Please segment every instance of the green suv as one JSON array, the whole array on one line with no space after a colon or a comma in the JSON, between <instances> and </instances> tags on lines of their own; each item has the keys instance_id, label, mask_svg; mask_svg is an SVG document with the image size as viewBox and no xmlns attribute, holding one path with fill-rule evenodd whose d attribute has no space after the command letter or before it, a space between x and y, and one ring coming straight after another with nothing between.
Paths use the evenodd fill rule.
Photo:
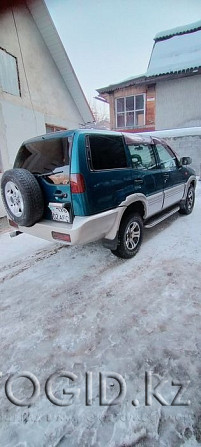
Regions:
<instances>
[{"instance_id":1,"label":"green suv","mask_svg":"<svg viewBox=\"0 0 201 447\"><path fill-rule=\"evenodd\" d=\"M178 211L183 214L191 214L194 205L196 181L195 171L188 166L192 160L188 157L178 158L172 149L162 140L142 134L123 133L108 131L98 131L86 129L80 129L54 133L34 138L24 142L18 152L13 169L7 171L3 174L1 186L3 200L11 225L15 227L15 235L23 232L49 240L58 240L70 245L86 243L99 240L117 256L124 258L130 258L136 254L140 247L143 236L143 227L150 228Z\"/></svg>"}]
</instances>

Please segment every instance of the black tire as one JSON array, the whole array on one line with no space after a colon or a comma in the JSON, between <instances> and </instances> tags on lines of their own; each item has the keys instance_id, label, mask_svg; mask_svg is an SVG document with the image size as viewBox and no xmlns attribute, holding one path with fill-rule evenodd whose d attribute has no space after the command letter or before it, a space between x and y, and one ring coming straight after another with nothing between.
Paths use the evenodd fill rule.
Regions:
<instances>
[{"instance_id":1,"label":"black tire","mask_svg":"<svg viewBox=\"0 0 201 447\"><path fill-rule=\"evenodd\" d=\"M4 205L8 215L11 219L19 225L24 226L31 226L35 223L40 220L43 214L44 210L44 203L42 191L40 187L38 182L32 173L25 169L13 169L5 171L2 177L1 184L1 192Z\"/></svg>"},{"instance_id":2,"label":"black tire","mask_svg":"<svg viewBox=\"0 0 201 447\"><path fill-rule=\"evenodd\" d=\"M195 198L195 189L193 185L190 185L189 189L188 190L185 202L181 205L179 212L180 214L189 215L192 211L194 206Z\"/></svg>"},{"instance_id":3,"label":"black tire","mask_svg":"<svg viewBox=\"0 0 201 447\"><path fill-rule=\"evenodd\" d=\"M142 242L143 236L143 221L141 217L138 213L130 214L125 217L122 221L120 225L118 241L118 245L116 250L111 250L114 255L121 258L126 259L133 258L139 250ZM131 232L132 224L136 224L135 231L131 237ZM130 231L130 236L128 235Z\"/></svg>"}]
</instances>

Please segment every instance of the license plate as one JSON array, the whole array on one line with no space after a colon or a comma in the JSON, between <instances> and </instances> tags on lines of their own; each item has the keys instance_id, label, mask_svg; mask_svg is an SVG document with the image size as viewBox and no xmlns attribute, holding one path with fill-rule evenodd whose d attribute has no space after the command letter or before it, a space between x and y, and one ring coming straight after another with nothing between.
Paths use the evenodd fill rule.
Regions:
<instances>
[{"instance_id":1,"label":"license plate","mask_svg":"<svg viewBox=\"0 0 201 447\"><path fill-rule=\"evenodd\" d=\"M68 210L65 208L61 208L63 207L53 205L49 205L49 207L51 211L53 220L65 222L69 222L70 220L70 218Z\"/></svg>"}]
</instances>

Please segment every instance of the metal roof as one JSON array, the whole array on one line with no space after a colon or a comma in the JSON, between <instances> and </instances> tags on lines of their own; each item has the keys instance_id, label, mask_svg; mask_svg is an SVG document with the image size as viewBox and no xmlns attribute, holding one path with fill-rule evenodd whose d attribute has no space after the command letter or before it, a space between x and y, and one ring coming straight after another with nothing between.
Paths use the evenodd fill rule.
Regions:
<instances>
[{"instance_id":1,"label":"metal roof","mask_svg":"<svg viewBox=\"0 0 201 447\"><path fill-rule=\"evenodd\" d=\"M190 76L201 73L201 21L199 21L194 23L158 33L154 39L155 41L146 73L122 81L97 90L99 94L110 93L116 90L132 85L152 84L160 80L180 77L185 76Z\"/></svg>"},{"instance_id":2,"label":"metal roof","mask_svg":"<svg viewBox=\"0 0 201 447\"><path fill-rule=\"evenodd\" d=\"M182 70L197 69L201 66L201 29L197 29L196 31L174 35L160 40L156 40L153 49L147 71L147 76L153 76L165 74L170 73L174 73Z\"/></svg>"},{"instance_id":3,"label":"metal roof","mask_svg":"<svg viewBox=\"0 0 201 447\"><path fill-rule=\"evenodd\" d=\"M94 117L86 99L73 68L62 43L55 26L53 22L46 6L44 0L26 0L26 4L47 47L63 79L65 83L67 88L71 95L85 123L89 122L94 121Z\"/></svg>"},{"instance_id":4,"label":"metal roof","mask_svg":"<svg viewBox=\"0 0 201 447\"><path fill-rule=\"evenodd\" d=\"M146 83L147 79L147 78L146 74L142 74L140 75L131 77L119 82L119 83L112 84L108 86L98 89L97 88L98 93L111 92L118 89L126 87L132 85L142 84L143 82Z\"/></svg>"},{"instance_id":5,"label":"metal roof","mask_svg":"<svg viewBox=\"0 0 201 447\"><path fill-rule=\"evenodd\" d=\"M201 20L199 20L199 21L182 26L181 26L167 30L162 31L156 34L155 38L154 39L155 41L160 39L164 39L173 36L188 33L201 29Z\"/></svg>"}]
</instances>

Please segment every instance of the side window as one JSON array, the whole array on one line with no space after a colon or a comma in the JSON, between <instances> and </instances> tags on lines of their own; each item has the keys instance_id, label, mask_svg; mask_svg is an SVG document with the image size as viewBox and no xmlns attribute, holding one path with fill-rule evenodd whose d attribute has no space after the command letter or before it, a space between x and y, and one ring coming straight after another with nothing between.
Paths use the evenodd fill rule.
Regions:
<instances>
[{"instance_id":1,"label":"side window","mask_svg":"<svg viewBox=\"0 0 201 447\"><path fill-rule=\"evenodd\" d=\"M101 170L123 168L127 167L127 161L122 137L117 136L108 136L90 135L88 139L90 148L91 156L91 168L94 170Z\"/></svg>"},{"instance_id":2,"label":"side window","mask_svg":"<svg viewBox=\"0 0 201 447\"><path fill-rule=\"evenodd\" d=\"M156 161L153 149L151 145L140 144L134 144L132 145L128 145L129 150L131 155L132 163L132 165L134 169L142 170L150 170L155 169L157 168Z\"/></svg>"},{"instance_id":3,"label":"side window","mask_svg":"<svg viewBox=\"0 0 201 447\"><path fill-rule=\"evenodd\" d=\"M161 170L162 169L170 169L175 168L177 167L177 163L175 155L167 148L161 144L156 144L156 147L158 152L160 163Z\"/></svg>"}]
</instances>

